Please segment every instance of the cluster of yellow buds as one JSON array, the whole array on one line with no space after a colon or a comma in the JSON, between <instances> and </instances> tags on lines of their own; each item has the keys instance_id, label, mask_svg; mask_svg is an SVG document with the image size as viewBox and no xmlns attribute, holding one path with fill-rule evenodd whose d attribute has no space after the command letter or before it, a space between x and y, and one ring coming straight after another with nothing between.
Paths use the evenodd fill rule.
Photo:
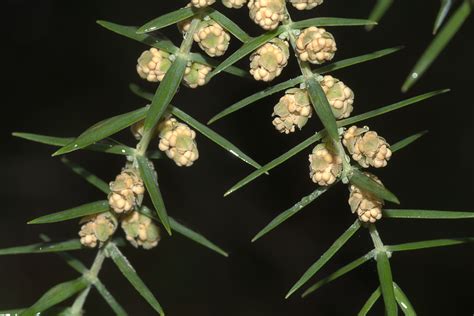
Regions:
<instances>
[{"instance_id":1,"label":"cluster of yellow buds","mask_svg":"<svg viewBox=\"0 0 474 316\"><path fill-rule=\"evenodd\" d=\"M159 149L165 152L167 156L175 162L179 166L190 166L199 158L199 154L195 140L196 134L189 126L183 123L178 123L174 118L170 118L163 121L158 128L160 132L160 136Z\"/></svg>"},{"instance_id":2,"label":"cluster of yellow buds","mask_svg":"<svg viewBox=\"0 0 474 316\"><path fill-rule=\"evenodd\" d=\"M152 47L151 49L144 52L142 54L138 60L137 71L140 77L151 82L157 82L162 80L171 65L170 54ZM188 62L183 79L183 84L191 88L196 88L205 85L207 82L207 77L212 69L210 66L195 62Z\"/></svg>"},{"instance_id":3,"label":"cluster of yellow buds","mask_svg":"<svg viewBox=\"0 0 474 316\"><path fill-rule=\"evenodd\" d=\"M114 215L109 212L91 216L84 217L79 224L83 224L79 233L80 239L81 244L85 246L90 248L94 248L98 245L101 245L107 241L114 233L117 227L117 220Z\"/></svg>"},{"instance_id":4,"label":"cluster of yellow buds","mask_svg":"<svg viewBox=\"0 0 474 316\"><path fill-rule=\"evenodd\" d=\"M276 116L272 122L278 131L288 134L295 131L295 125L300 129L305 125L312 114L312 107L306 90L297 88L293 88L286 91L284 95L275 106L272 115Z\"/></svg>"},{"instance_id":5,"label":"cluster of yellow buds","mask_svg":"<svg viewBox=\"0 0 474 316\"><path fill-rule=\"evenodd\" d=\"M216 0L191 0L191 2L190 4L196 8L199 8L206 7L215 3Z\"/></svg>"},{"instance_id":6,"label":"cluster of yellow buds","mask_svg":"<svg viewBox=\"0 0 474 316\"><path fill-rule=\"evenodd\" d=\"M141 204L145 190L143 182L139 175L138 170L131 168L125 168L115 179L114 181L110 182L110 188L111 192L109 194L108 199L110 207L118 214L123 214L131 211Z\"/></svg>"},{"instance_id":7,"label":"cluster of yellow buds","mask_svg":"<svg viewBox=\"0 0 474 316\"><path fill-rule=\"evenodd\" d=\"M264 30L272 30L278 27L281 21L283 21L285 17L285 0L249 0L248 5L250 18L257 24L261 26Z\"/></svg>"},{"instance_id":8,"label":"cluster of yellow buds","mask_svg":"<svg viewBox=\"0 0 474 316\"><path fill-rule=\"evenodd\" d=\"M321 4L322 4L324 0L290 0L290 2L292 5L294 7L299 10L308 10L312 9Z\"/></svg>"},{"instance_id":9,"label":"cluster of yellow buds","mask_svg":"<svg viewBox=\"0 0 474 316\"><path fill-rule=\"evenodd\" d=\"M206 19L200 23L197 30L194 34L193 39L199 46L207 54L212 57L224 55L228 48L231 38L228 32L225 31L220 24L210 19Z\"/></svg>"},{"instance_id":10,"label":"cluster of yellow buds","mask_svg":"<svg viewBox=\"0 0 474 316\"><path fill-rule=\"evenodd\" d=\"M270 81L280 75L283 69L288 63L289 54L288 43L280 39L276 38L262 46L250 55L250 72L256 80L266 81Z\"/></svg>"},{"instance_id":11,"label":"cluster of yellow buds","mask_svg":"<svg viewBox=\"0 0 474 316\"><path fill-rule=\"evenodd\" d=\"M309 62L313 64L320 64L332 60L337 49L335 40L331 33L327 32L324 28L318 28L313 26L308 28L307 28L300 33L296 41L296 50L299 56L300 60Z\"/></svg>"},{"instance_id":12,"label":"cluster of yellow buds","mask_svg":"<svg viewBox=\"0 0 474 316\"><path fill-rule=\"evenodd\" d=\"M356 213L358 216L360 221L365 222L374 223L382 218L382 214L383 200L380 199L365 191L360 190L359 188L351 184L349 188L350 196L348 202L350 206L352 213ZM376 176L368 173L365 174L367 175L380 184L383 184Z\"/></svg>"},{"instance_id":13,"label":"cluster of yellow buds","mask_svg":"<svg viewBox=\"0 0 474 316\"><path fill-rule=\"evenodd\" d=\"M222 0L223 5L227 7L227 8L231 8L238 9L243 7L247 1L248 0Z\"/></svg>"},{"instance_id":14,"label":"cluster of yellow buds","mask_svg":"<svg viewBox=\"0 0 474 316\"><path fill-rule=\"evenodd\" d=\"M320 143L313 148L312 154L309 155L310 169L310 177L314 183L316 183L322 186L327 186L333 184L340 175L342 170L342 158L335 154L335 150L334 150L329 143Z\"/></svg>"},{"instance_id":15,"label":"cluster of yellow buds","mask_svg":"<svg viewBox=\"0 0 474 316\"><path fill-rule=\"evenodd\" d=\"M320 83L322 88L325 93L330 105L331 105L331 109L336 119L341 119L349 117L353 109L354 98L354 94L352 90L341 81L329 75L325 75Z\"/></svg>"},{"instance_id":16,"label":"cluster of yellow buds","mask_svg":"<svg viewBox=\"0 0 474 316\"><path fill-rule=\"evenodd\" d=\"M205 85L207 82L207 75L211 72L212 68L206 65L195 62L188 62L183 79L185 85L191 88L196 88Z\"/></svg>"},{"instance_id":17,"label":"cluster of yellow buds","mask_svg":"<svg viewBox=\"0 0 474 316\"><path fill-rule=\"evenodd\" d=\"M353 126L347 129L343 135L343 143L346 147L354 160L358 162L364 168L371 166L376 168L385 167L392 156L392 152L389 145L384 138L380 137L375 131L369 131L369 127L358 128L357 126Z\"/></svg>"},{"instance_id":18,"label":"cluster of yellow buds","mask_svg":"<svg viewBox=\"0 0 474 316\"><path fill-rule=\"evenodd\" d=\"M138 73L140 77L148 81L153 82L157 82L162 80L170 67L172 63L170 59L170 54L162 50L156 48L152 48L143 52L138 59L136 68Z\"/></svg>"},{"instance_id":19,"label":"cluster of yellow buds","mask_svg":"<svg viewBox=\"0 0 474 316\"><path fill-rule=\"evenodd\" d=\"M157 246L160 239L160 230L158 226L147 216L143 215L136 211L134 211L123 219L121 223L122 228L126 234L126 238L135 248L142 247L147 250Z\"/></svg>"}]
</instances>

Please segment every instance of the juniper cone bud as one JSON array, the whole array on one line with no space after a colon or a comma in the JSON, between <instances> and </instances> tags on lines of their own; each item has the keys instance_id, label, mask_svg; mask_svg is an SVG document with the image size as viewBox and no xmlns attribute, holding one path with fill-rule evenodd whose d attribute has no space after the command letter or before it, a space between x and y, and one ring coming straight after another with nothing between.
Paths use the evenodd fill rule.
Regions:
<instances>
[{"instance_id":1,"label":"juniper cone bud","mask_svg":"<svg viewBox=\"0 0 474 316\"><path fill-rule=\"evenodd\" d=\"M213 4L217 0L191 0L191 5L197 8L199 8L206 7Z\"/></svg>"},{"instance_id":2,"label":"juniper cone bud","mask_svg":"<svg viewBox=\"0 0 474 316\"><path fill-rule=\"evenodd\" d=\"M163 126L168 128L167 132L160 132L160 138L159 149L165 152L167 156L175 161L176 165L190 167L199 157L199 155L196 142L195 141L196 133L185 124L181 123L177 123L174 119L174 122L164 122ZM169 125L174 126L170 129L169 129Z\"/></svg>"},{"instance_id":3,"label":"juniper cone bud","mask_svg":"<svg viewBox=\"0 0 474 316\"><path fill-rule=\"evenodd\" d=\"M256 80L266 81L270 81L281 74L283 68L287 65L289 56L288 42L276 38L265 44L252 53L250 57L250 72Z\"/></svg>"},{"instance_id":4,"label":"juniper cone bud","mask_svg":"<svg viewBox=\"0 0 474 316\"><path fill-rule=\"evenodd\" d=\"M335 150L328 144L324 143L320 143L313 148L312 154L309 155L310 169L310 177L314 183L323 186L327 186L333 184L340 175L342 170L342 159L336 155Z\"/></svg>"},{"instance_id":5,"label":"juniper cone bud","mask_svg":"<svg viewBox=\"0 0 474 316\"><path fill-rule=\"evenodd\" d=\"M284 20L285 16L285 0L251 0L248 2L249 14L250 18L257 24L261 26L264 30L272 30L278 27L279 23Z\"/></svg>"},{"instance_id":6,"label":"juniper cone bud","mask_svg":"<svg viewBox=\"0 0 474 316\"><path fill-rule=\"evenodd\" d=\"M349 188L350 196L348 202L350 206L352 213L357 213L360 221L373 223L382 218L382 214L383 200L379 199L371 194L367 192L361 190L357 187L351 184ZM381 185L382 183L377 177L371 174L367 173L366 174Z\"/></svg>"},{"instance_id":7,"label":"juniper cone bud","mask_svg":"<svg viewBox=\"0 0 474 316\"><path fill-rule=\"evenodd\" d=\"M83 224L79 233L81 245L82 244L87 247L93 248L106 242L114 233L116 229L117 225L117 219L110 213L108 212L97 215L84 217L79 223Z\"/></svg>"},{"instance_id":8,"label":"juniper cone bud","mask_svg":"<svg viewBox=\"0 0 474 316\"><path fill-rule=\"evenodd\" d=\"M170 67L172 63L170 59L170 54L164 51L160 50L156 48L151 48L151 49L144 51L138 59L138 63L136 67L138 73L141 78L145 79L150 82L156 82L161 81Z\"/></svg>"},{"instance_id":9,"label":"juniper cone bud","mask_svg":"<svg viewBox=\"0 0 474 316\"><path fill-rule=\"evenodd\" d=\"M199 86L204 86L207 82L207 75L211 72L212 68L206 65L194 62L193 63L189 62L186 68L185 73L183 79L185 85L191 88L196 88Z\"/></svg>"},{"instance_id":10,"label":"juniper cone bud","mask_svg":"<svg viewBox=\"0 0 474 316\"><path fill-rule=\"evenodd\" d=\"M290 0L290 1L293 6L294 7L299 10L309 10L314 8L317 6L322 4L324 0Z\"/></svg>"},{"instance_id":11,"label":"juniper cone bud","mask_svg":"<svg viewBox=\"0 0 474 316\"><path fill-rule=\"evenodd\" d=\"M353 111L354 95L353 91L341 81L329 75L325 75L320 83L322 88L325 93L330 105L331 105L331 109L336 119L341 119L349 117L352 111Z\"/></svg>"},{"instance_id":12,"label":"juniper cone bud","mask_svg":"<svg viewBox=\"0 0 474 316\"><path fill-rule=\"evenodd\" d=\"M228 8L233 8L238 9L244 6L247 1L248 0L222 0L223 5L227 7Z\"/></svg>"},{"instance_id":13,"label":"juniper cone bud","mask_svg":"<svg viewBox=\"0 0 474 316\"><path fill-rule=\"evenodd\" d=\"M217 56L221 56L225 53L228 48L230 40L230 35L216 22L212 20L206 20L201 22L196 32L193 37L194 41L199 45L201 49L205 51L209 56L213 57Z\"/></svg>"},{"instance_id":14,"label":"juniper cone bud","mask_svg":"<svg viewBox=\"0 0 474 316\"><path fill-rule=\"evenodd\" d=\"M115 180L110 183L110 188L111 192L108 197L110 206L116 213L120 214L129 212L141 204L145 190L143 182L139 175L138 171L134 169L124 169L116 178Z\"/></svg>"},{"instance_id":15,"label":"juniper cone bud","mask_svg":"<svg viewBox=\"0 0 474 316\"><path fill-rule=\"evenodd\" d=\"M392 152L389 145L384 138L380 137L375 131L369 131L369 127L358 128L357 126L353 126L346 130L343 136L343 143L346 147L354 160L358 162L362 167L367 168L371 166L376 168L385 167L392 156Z\"/></svg>"},{"instance_id":16,"label":"juniper cone bud","mask_svg":"<svg viewBox=\"0 0 474 316\"><path fill-rule=\"evenodd\" d=\"M295 125L300 129L305 125L312 114L312 107L306 90L295 88L286 91L284 95L275 106L273 112L272 116L276 116L272 122L276 129L282 133L288 134L295 131Z\"/></svg>"},{"instance_id":17,"label":"juniper cone bud","mask_svg":"<svg viewBox=\"0 0 474 316\"><path fill-rule=\"evenodd\" d=\"M157 245L160 240L160 230L158 226L152 222L152 220L136 211L134 211L122 220L121 226L124 231L126 235L126 239L136 248L140 247L140 246L147 250L157 246Z\"/></svg>"},{"instance_id":18,"label":"juniper cone bud","mask_svg":"<svg viewBox=\"0 0 474 316\"><path fill-rule=\"evenodd\" d=\"M301 32L296 41L296 50L299 55L300 60L309 62L313 64L321 64L326 61L330 61L334 56L337 49L335 40L331 33L327 32L324 28L319 28L312 26Z\"/></svg>"}]
</instances>

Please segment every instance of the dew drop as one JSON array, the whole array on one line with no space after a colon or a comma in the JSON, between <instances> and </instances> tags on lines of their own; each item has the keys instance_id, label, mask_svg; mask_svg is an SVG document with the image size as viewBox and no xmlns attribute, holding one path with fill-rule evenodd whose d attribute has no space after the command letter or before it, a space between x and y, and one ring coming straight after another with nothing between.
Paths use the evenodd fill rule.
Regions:
<instances>
[{"instance_id":1,"label":"dew drop","mask_svg":"<svg viewBox=\"0 0 474 316\"><path fill-rule=\"evenodd\" d=\"M418 78L418 73L412 73L411 77L414 79Z\"/></svg>"},{"instance_id":2,"label":"dew drop","mask_svg":"<svg viewBox=\"0 0 474 316\"><path fill-rule=\"evenodd\" d=\"M77 148L78 146L78 144L74 144L74 148Z\"/></svg>"},{"instance_id":3,"label":"dew drop","mask_svg":"<svg viewBox=\"0 0 474 316\"><path fill-rule=\"evenodd\" d=\"M123 153L127 152L123 149L120 151Z\"/></svg>"}]
</instances>

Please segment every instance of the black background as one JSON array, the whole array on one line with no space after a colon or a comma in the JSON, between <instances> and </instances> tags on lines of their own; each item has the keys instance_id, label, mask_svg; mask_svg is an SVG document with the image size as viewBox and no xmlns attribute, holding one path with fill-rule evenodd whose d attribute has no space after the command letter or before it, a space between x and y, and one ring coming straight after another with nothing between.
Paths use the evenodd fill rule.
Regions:
<instances>
[{"instance_id":1,"label":"black background","mask_svg":"<svg viewBox=\"0 0 474 316\"><path fill-rule=\"evenodd\" d=\"M354 220L346 204L347 189L340 185L253 245L250 238L274 217L315 188L308 176L307 150L227 198L221 197L224 191L253 170L202 136L197 136L201 159L191 168L178 168L169 160L159 161L156 165L169 213L204 234L230 252L230 258L226 259L179 236L165 239L151 252L126 248L125 253L170 315L355 315L377 284L376 265L369 263L303 300L296 295L285 301L282 296L301 275ZM104 198L102 194L74 175L56 159L49 157L54 148L11 138L11 131L26 131L59 136L74 136L103 118L132 110L146 104L128 91L129 81L152 87L139 79L135 71L135 63L144 46L116 35L96 25L94 20L103 19L127 25L140 25L154 17L184 5L185 1L34 1L8 0L2 8L2 101L2 162L3 183L1 193L0 248L36 242L40 233L45 232L57 241L75 237L79 227L75 221L45 226L27 226L26 220L48 213ZM449 87L452 92L400 111L371 120L368 124L393 143L418 131L429 129L430 133L418 142L395 155L387 168L376 172L399 197L404 208L472 210L473 178L472 150L473 120L472 76L474 51L472 18L417 86L406 95L400 93L401 83L431 38L431 29L438 7L438 1L398 1L375 31L368 33L361 28L330 28L338 43L337 60L397 45L407 45L404 50L388 57L339 71L335 75L351 87L356 93L356 114L424 92ZM473 293L473 246L465 245L396 254L391 259L394 278L409 297L420 315L470 315L474 312ZM278 134L271 125L270 113L279 96L275 95L215 124L213 128L260 162L267 162L303 140L321 126L315 118L300 132L288 136ZM0 258L0 309L30 306L50 286L77 276L55 254ZM203 122L219 111L242 98L268 86L223 74L201 89L193 90L183 87L173 102ZM437 238L472 236L473 221L423 221L387 220L378 226L386 244ZM153 311L123 278L111 262L106 262L100 277L131 315L152 315ZM316 16L366 17L374 1L329 1L314 11L294 14L299 18ZM87 152L71 154L71 158L109 182L124 164L122 157ZM319 274L320 278L369 250L371 243L367 231L361 230ZM86 306L88 315L110 315L110 310L96 292L92 292ZM222 9L254 36L261 31L247 19L247 9L236 11ZM294 77L298 71L293 60L276 82ZM89 266L94 251L76 253ZM173 26L166 32L178 44L180 36ZM132 144L130 134L123 132L120 139ZM380 301L374 315L383 314ZM247 58L238 64L247 69ZM231 50L239 46L234 38Z\"/></svg>"}]
</instances>

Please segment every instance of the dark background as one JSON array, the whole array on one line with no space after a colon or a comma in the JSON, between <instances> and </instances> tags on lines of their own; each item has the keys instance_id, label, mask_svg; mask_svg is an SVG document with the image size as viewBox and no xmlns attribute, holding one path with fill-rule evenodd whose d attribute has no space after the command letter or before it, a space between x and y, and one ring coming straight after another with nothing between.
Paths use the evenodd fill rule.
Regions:
<instances>
[{"instance_id":1,"label":"dark background","mask_svg":"<svg viewBox=\"0 0 474 316\"><path fill-rule=\"evenodd\" d=\"M197 136L201 159L191 168L179 168L167 159L156 164L169 213L204 234L230 252L232 257L226 259L179 236L165 239L151 252L126 248L125 253L170 315L355 315L378 283L375 264L369 263L303 300L296 295L285 301L282 297L302 274L354 220L347 205L347 189L341 185L331 191L270 234L254 244L250 244L251 237L274 217L315 189L308 175L307 150L227 198L222 197L223 192L253 170L202 136ZM46 232L57 241L75 237L79 228L75 221L45 226L27 226L26 221L37 216L104 198L102 194L74 175L56 159L49 157L54 148L11 138L11 131L26 131L59 136L74 136L99 120L143 106L145 102L128 92L129 81L153 87L140 80L135 71L136 58L146 47L96 26L95 20L104 19L127 25L140 25L154 17L184 5L186 1L36 1L6 0L2 10L2 105L2 169L4 177L1 194L0 248L37 242L39 233ZM398 1L375 31L368 33L361 28L330 28L338 43L337 60L397 45L407 45L403 51L385 58L339 71L335 75L351 87L356 93L355 115L430 90L450 87L452 92L400 111L371 120L368 124L393 143L418 131L429 129L430 133L418 142L395 155L386 169L376 171L387 186L398 195L404 208L472 210L473 178L472 149L473 125L472 94L473 20L469 20L418 85L407 95L400 94L400 87L406 75L431 39L431 29L438 7L438 1ZM471 315L474 311L473 246L465 245L396 254L391 259L394 278L409 297L420 315ZM270 115L280 95L275 95L211 126L258 161L264 163L281 154L321 127L315 117L302 131L289 136L277 134L272 125ZM55 254L0 257L0 309L27 307L52 285L77 277ZM268 86L223 74L201 89L193 90L183 87L173 102L203 122L219 111L246 96ZM472 236L473 221L428 221L387 220L378 226L386 244L437 238ZM100 277L131 315L152 315L152 311L110 262L106 262ZM334 16L365 18L375 1L328 1L319 8L293 17ZM125 163L121 157L87 152L69 156L109 182ZM318 274L320 278L369 250L371 243L368 233L362 229ZM86 306L88 315L110 315L110 310L96 292L92 292ZM247 18L247 9L236 11L223 9L254 36L261 31ZM297 71L294 59L275 83L294 77ZM76 253L89 266L95 251ZM177 44L180 36L173 26L166 32ZM126 131L119 137L132 145L131 138ZM373 315L382 315L381 302ZM247 69L249 62L245 59L239 65ZM239 46L234 38L231 50Z\"/></svg>"}]
</instances>

